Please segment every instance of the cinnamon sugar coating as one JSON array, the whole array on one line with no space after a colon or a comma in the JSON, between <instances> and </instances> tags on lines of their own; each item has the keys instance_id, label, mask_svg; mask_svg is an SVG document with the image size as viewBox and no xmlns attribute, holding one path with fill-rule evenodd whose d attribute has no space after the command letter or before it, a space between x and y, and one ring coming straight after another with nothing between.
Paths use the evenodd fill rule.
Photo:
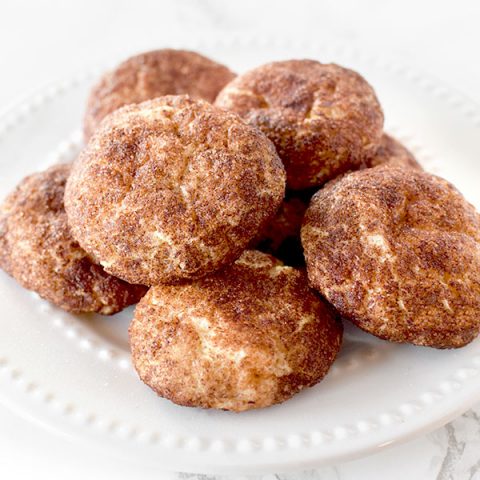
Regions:
<instances>
[{"instance_id":1,"label":"cinnamon sugar coating","mask_svg":"<svg viewBox=\"0 0 480 480\"><path fill-rule=\"evenodd\" d=\"M291 60L270 63L259 67L235 78L219 93L215 103L221 107L238 113L249 123L261 129L274 143L287 171L287 186L292 189L303 189L323 184L327 181L347 171L363 168L374 154L380 142L383 126L383 112L372 88L358 73L334 64L324 64L311 60Z\"/></svg>"},{"instance_id":2,"label":"cinnamon sugar coating","mask_svg":"<svg viewBox=\"0 0 480 480\"><path fill-rule=\"evenodd\" d=\"M301 234L310 282L344 316L365 330L387 340L443 348L460 347L472 341L480 332L480 217L475 210L451 184L440 178L418 170L384 166L352 173L328 185L313 197L305 217Z\"/></svg>"},{"instance_id":3,"label":"cinnamon sugar coating","mask_svg":"<svg viewBox=\"0 0 480 480\"><path fill-rule=\"evenodd\" d=\"M274 215L284 196L285 172L272 144L262 133L243 122L237 115L219 109L204 101L191 99L187 96L166 96L140 104L127 106L114 112L105 120L75 164L66 188L65 203L72 232L83 248L102 264L107 271L127 281L149 285L170 283L202 277L234 261L243 251L264 224Z\"/></svg>"},{"instance_id":4,"label":"cinnamon sugar coating","mask_svg":"<svg viewBox=\"0 0 480 480\"><path fill-rule=\"evenodd\" d=\"M133 103L138 103L158 97L166 95L189 94L192 98L205 100L213 102L218 93L235 75L226 67L198 53L184 50L162 49L140 54L132 57L123 62L113 70L106 73L92 89L88 101L84 121L84 136L88 140L106 115L123 106Z\"/></svg>"},{"instance_id":5,"label":"cinnamon sugar coating","mask_svg":"<svg viewBox=\"0 0 480 480\"><path fill-rule=\"evenodd\" d=\"M106 273L99 265L94 264L70 234L63 202L65 183L72 165L62 164L54 166L43 172L27 176L6 199L0 208L0 267L17 280L23 287L36 292L42 297L63 309L72 312L96 312L104 314L114 314L129 305L137 302L146 291L145 287L138 285L131 285Z\"/></svg>"},{"instance_id":6,"label":"cinnamon sugar coating","mask_svg":"<svg viewBox=\"0 0 480 480\"><path fill-rule=\"evenodd\" d=\"M422 170L421 166L412 153L402 144L400 142L389 135L384 133L382 137L381 142L374 156L368 161L368 167L375 167L381 165L387 164L391 166L412 168Z\"/></svg>"},{"instance_id":7,"label":"cinnamon sugar coating","mask_svg":"<svg viewBox=\"0 0 480 480\"><path fill-rule=\"evenodd\" d=\"M161 396L181 405L239 411L264 407L285 401L304 388L314 385L324 377L338 353L342 337L342 328L331 309L308 286L306 274L293 268L284 266L271 256L255 251L246 251L235 263L212 275L188 284L173 286L153 286L138 305L129 331L133 362L141 379Z\"/></svg>"}]
</instances>

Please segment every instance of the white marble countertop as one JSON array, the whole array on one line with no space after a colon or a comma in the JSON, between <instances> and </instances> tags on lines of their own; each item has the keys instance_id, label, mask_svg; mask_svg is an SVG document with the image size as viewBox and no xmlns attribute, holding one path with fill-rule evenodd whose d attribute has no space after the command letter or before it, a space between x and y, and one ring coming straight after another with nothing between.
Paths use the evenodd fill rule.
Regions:
<instances>
[{"instance_id":1,"label":"white marble countertop","mask_svg":"<svg viewBox=\"0 0 480 480\"><path fill-rule=\"evenodd\" d=\"M143 0L132 2L125 0L83 1L38 0L1 0L0 5L0 111L22 95L47 82L63 78L85 67L103 63L111 55L156 47L184 39L187 35L201 37L236 35L280 35L293 37L307 34L325 42L349 43L378 55L391 56L405 64L420 68L454 87L480 104L480 67L475 54L480 41L480 3L474 0L451 2L405 0L401 2L383 0L355 1L314 0L274 1L243 0L235 3L218 0ZM375 455L338 465L296 474L273 474L254 478L286 480L315 479L369 480L384 479L429 480L433 479L480 480L480 404L443 428L408 443L387 449ZM12 480L32 478L39 480L50 478L115 478L220 480L228 477L167 473L143 469L135 465L100 456L93 450L69 443L67 439L60 438L0 407L0 478Z\"/></svg>"}]
</instances>

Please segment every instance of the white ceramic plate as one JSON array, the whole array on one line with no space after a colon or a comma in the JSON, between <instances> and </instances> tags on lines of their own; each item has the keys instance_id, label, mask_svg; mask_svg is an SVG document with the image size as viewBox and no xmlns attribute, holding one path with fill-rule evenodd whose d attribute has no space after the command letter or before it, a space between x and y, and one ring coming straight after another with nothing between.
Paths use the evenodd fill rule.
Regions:
<instances>
[{"instance_id":1,"label":"white ceramic plate","mask_svg":"<svg viewBox=\"0 0 480 480\"><path fill-rule=\"evenodd\" d=\"M110 318L93 315L75 316L64 313L21 287L0 271L0 401L30 420L57 432L87 443L100 451L163 469L199 472L260 472L293 470L353 458L438 427L464 411L480 398L480 340L455 352L386 343L347 325L344 345L338 360L324 382L283 404L266 409L239 414L179 407L157 397L138 380L130 364L126 330L133 309ZM468 101L431 79L407 69L343 48L324 48L309 42L297 43L234 39L217 43L187 46L204 52L240 71L273 59L307 57L336 62L359 70L374 86L385 109L387 130L396 135L412 149L426 168L453 181L471 202L480 207L480 192L478 188L479 162L480 113ZM0 121L0 194L2 198L25 175L55 162L71 160L81 147L80 125L86 96L94 75L87 74L43 90L4 114Z\"/></svg>"}]
</instances>

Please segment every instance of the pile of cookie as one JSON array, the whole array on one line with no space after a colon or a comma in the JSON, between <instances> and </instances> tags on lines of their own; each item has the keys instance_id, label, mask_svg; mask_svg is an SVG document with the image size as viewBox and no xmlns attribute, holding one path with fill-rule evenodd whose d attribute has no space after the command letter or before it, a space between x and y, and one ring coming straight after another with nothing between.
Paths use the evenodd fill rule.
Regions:
<instances>
[{"instance_id":1,"label":"pile of cookie","mask_svg":"<svg viewBox=\"0 0 480 480\"><path fill-rule=\"evenodd\" d=\"M342 342L342 318L385 340L439 348L457 348L471 342L480 332L480 216L450 183L424 171L411 153L383 130L383 111L371 86L358 73L339 66L310 60L294 60L269 63L237 76L227 68L195 52L160 50L134 56L103 76L90 93L84 123L85 147L73 164L62 164L25 178L6 199L0 209L0 266L22 285L67 311L113 314L138 301L129 331L133 363L141 379L161 396L183 405L240 411L277 404L323 379L334 361Z\"/></svg>"}]
</instances>

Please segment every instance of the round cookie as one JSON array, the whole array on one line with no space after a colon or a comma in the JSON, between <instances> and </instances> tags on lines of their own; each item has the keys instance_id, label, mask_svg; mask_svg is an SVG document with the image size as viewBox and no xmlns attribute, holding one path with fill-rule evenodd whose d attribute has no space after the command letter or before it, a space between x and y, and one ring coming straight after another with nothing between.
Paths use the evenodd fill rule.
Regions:
<instances>
[{"instance_id":1,"label":"round cookie","mask_svg":"<svg viewBox=\"0 0 480 480\"><path fill-rule=\"evenodd\" d=\"M235 263L211 276L181 286L153 286L138 305L129 331L133 363L141 379L161 396L181 405L239 411L264 407L285 401L304 388L314 385L324 377L338 353L342 337L342 328L331 309L308 286L306 274L291 267L284 266L273 257L256 251L246 251Z\"/></svg>"},{"instance_id":2,"label":"round cookie","mask_svg":"<svg viewBox=\"0 0 480 480\"><path fill-rule=\"evenodd\" d=\"M258 236L253 244L256 249L271 254L278 258L287 265L299 267L305 265L300 238L300 231L304 215L309 203L311 197L318 189L310 190L292 191L287 191L284 199L274 218L267 223Z\"/></svg>"},{"instance_id":3,"label":"round cookie","mask_svg":"<svg viewBox=\"0 0 480 480\"><path fill-rule=\"evenodd\" d=\"M43 172L27 176L6 199L0 208L0 267L17 280L23 287L37 292L40 296L67 311L78 313L83 312L96 312L109 315L113 314L138 301L147 290L144 286L129 284L106 273L102 267L93 263L70 234L63 202L65 184L71 168L70 164L59 164Z\"/></svg>"},{"instance_id":4,"label":"round cookie","mask_svg":"<svg viewBox=\"0 0 480 480\"><path fill-rule=\"evenodd\" d=\"M382 166L349 174L327 186L314 195L305 216L301 234L310 282L343 316L370 333L387 340L441 348L461 347L474 339L480 333L480 216L455 188L445 180L422 171L388 166Z\"/></svg>"},{"instance_id":5,"label":"round cookie","mask_svg":"<svg viewBox=\"0 0 480 480\"><path fill-rule=\"evenodd\" d=\"M423 170L421 166L410 151L402 144L397 140L387 134L383 134L380 145L375 154L368 162L368 167L374 167L387 164L391 166L417 169L419 170Z\"/></svg>"},{"instance_id":6,"label":"round cookie","mask_svg":"<svg viewBox=\"0 0 480 480\"><path fill-rule=\"evenodd\" d=\"M249 123L261 129L274 143L287 171L287 186L292 189L303 189L320 185L344 172L364 167L379 145L383 127L383 112L372 88L358 73L334 64L324 64L311 60L291 60L266 64L237 77L224 87L216 99L216 105L238 113Z\"/></svg>"},{"instance_id":7,"label":"round cookie","mask_svg":"<svg viewBox=\"0 0 480 480\"><path fill-rule=\"evenodd\" d=\"M261 132L245 123L235 114L221 110L204 101L191 99L187 96L166 96L140 104L127 106L112 113L103 123L77 161L67 183L65 198L66 209L73 234L83 248L110 273L130 282L151 285L170 283L202 277L234 261L239 256L265 223L274 215L284 196L285 172L272 144Z\"/></svg>"},{"instance_id":8,"label":"round cookie","mask_svg":"<svg viewBox=\"0 0 480 480\"><path fill-rule=\"evenodd\" d=\"M123 106L134 103L138 103L165 95L189 94L192 98L201 99L213 102L218 93L235 75L226 67L202 55L191 51L168 49L163 49L144 53L132 57L123 62L115 69L106 73L92 89L88 101L84 121L84 136L88 140L106 115Z\"/></svg>"}]
</instances>

